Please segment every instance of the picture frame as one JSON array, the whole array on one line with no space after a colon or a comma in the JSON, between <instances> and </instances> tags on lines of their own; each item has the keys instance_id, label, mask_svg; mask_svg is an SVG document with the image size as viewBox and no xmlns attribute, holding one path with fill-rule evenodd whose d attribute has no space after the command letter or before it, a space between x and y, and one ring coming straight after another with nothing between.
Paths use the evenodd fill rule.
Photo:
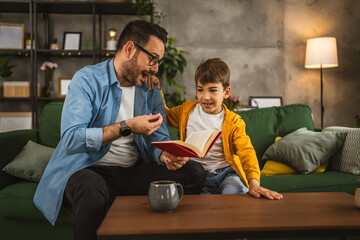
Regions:
<instances>
[{"instance_id":1,"label":"picture frame","mask_svg":"<svg viewBox=\"0 0 360 240\"><path fill-rule=\"evenodd\" d=\"M24 24L10 23L6 23L0 22L0 49L24 49Z\"/></svg>"},{"instance_id":2,"label":"picture frame","mask_svg":"<svg viewBox=\"0 0 360 240\"><path fill-rule=\"evenodd\" d=\"M64 32L63 43L63 50L81 50L81 43L82 33L80 32Z\"/></svg>"},{"instance_id":3,"label":"picture frame","mask_svg":"<svg viewBox=\"0 0 360 240\"><path fill-rule=\"evenodd\" d=\"M72 78L64 77L59 77L58 80L58 87L59 85L58 90L59 88L58 92L58 96L62 98L65 98L67 94L68 90L68 87L70 83Z\"/></svg>"},{"instance_id":4,"label":"picture frame","mask_svg":"<svg viewBox=\"0 0 360 240\"><path fill-rule=\"evenodd\" d=\"M249 106L252 108L262 108L267 107L282 106L282 97L280 96L250 96L249 99Z\"/></svg>"}]
</instances>

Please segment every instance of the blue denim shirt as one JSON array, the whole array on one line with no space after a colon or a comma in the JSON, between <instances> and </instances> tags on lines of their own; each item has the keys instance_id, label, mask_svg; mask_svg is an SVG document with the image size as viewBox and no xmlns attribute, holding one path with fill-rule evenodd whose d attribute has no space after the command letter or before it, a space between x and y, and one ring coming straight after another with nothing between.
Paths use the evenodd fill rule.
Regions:
<instances>
[{"instance_id":1,"label":"blue denim shirt","mask_svg":"<svg viewBox=\"0 0 360 240\"><path fill-rule=\"evenodd\" d=\"M102 127L109 125L114 124L121 104L121 90L120 85L116 77L114 67L114 60L111 59L92 66L85 67L77 72L74 76L69 86L62 113L61 124L61 138L55 151L42 177L35 194L34 199L35 204L49 221L54 225L61 207L64 191L67 181L72 174L95 163L103 157L109 150L111 143L101 147L103 135ZM160 128L148 137L148 141L166 141L170 139L165 120L165 110L162 95L157 87L151 92L145 82L142 87L136 87L135 94L134 115L136 116L161 113L164 119ZM142 135L135 134L135 142L139 150L143 162L155 161L160 164L159 157L162 151L156 148L147 145Z\"/></svg>"}]
</instances>

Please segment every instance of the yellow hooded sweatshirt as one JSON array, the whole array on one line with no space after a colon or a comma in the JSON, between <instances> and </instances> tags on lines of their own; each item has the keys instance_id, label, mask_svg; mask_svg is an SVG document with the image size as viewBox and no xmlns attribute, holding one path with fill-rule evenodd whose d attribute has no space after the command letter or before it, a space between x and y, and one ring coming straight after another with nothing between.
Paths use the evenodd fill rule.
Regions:
<instances>
[{"instance_id":1,"label":"yellow hooded sweatshirt","mask_svg":"<svg viewBox=\"0 0 360 240\"><path fill-rule=\"evenodd\" d=\"M222 129L223 147L226 160L237 173L248 188L249 186L248 182L252 177L260 182L260 170L256 154L249 137L245 132L245 123L239 115L227 109L223 103L223 107L225 110L225 117ZM174 126L179 130L180 140L184 141L186 137L186 127L189 116L198 102L198 100L193 100L184 103L171 109L166 108L166 117L168 125ZM237 155L234 154L233 145L235 146Z\"/></svg>"}]
</instances>

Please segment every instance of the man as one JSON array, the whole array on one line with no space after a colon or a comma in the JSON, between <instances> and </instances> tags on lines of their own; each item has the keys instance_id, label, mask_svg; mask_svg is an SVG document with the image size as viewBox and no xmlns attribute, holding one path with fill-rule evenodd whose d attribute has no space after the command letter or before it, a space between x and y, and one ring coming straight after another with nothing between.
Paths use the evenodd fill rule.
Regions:
<instances>
[{"instance_id":1,"label":"man","mask_svg":"<svg viewBox=\"0 0 360 240\"><path fill-rule=\"evenodd\" d=\"M185 192L189 194L200 193L205 179L205 174L202 166L186 158L177 157L147 145L142 135L146 135L149 141L163 141L170 140L164 118L165 109L160 91L156 88L151 92L144 81L158 71L158 67L164 54L164 45L167 40L167 32L158 25L138 20L129 23L124 29L119 38L117 54L114 58L92 66L88 66L78 71L74 76L69 87L62 114L61 125L61 139L48 165L40 182L34 197L34 202L48 220L54 225L63 200L67 204L71 205L73 210L73 225L74 239L96 239L96 231L99 226L116 195L146 195L150 182L157 180L172 180L182 184Z\"/></svg>"}]
</instances>

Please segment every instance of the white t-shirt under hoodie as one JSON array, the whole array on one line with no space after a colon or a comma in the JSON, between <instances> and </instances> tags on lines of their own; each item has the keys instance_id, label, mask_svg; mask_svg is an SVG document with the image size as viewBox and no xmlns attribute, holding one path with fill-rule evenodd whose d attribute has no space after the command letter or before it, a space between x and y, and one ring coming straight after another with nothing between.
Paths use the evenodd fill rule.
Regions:
<instances>
[{"instance_id":1,"label":"white t-shirt under hoodie","mask_svg":"<svg viewBox=\"0 0 360 240\"><path fill-rule=\"evenodd\" d=\"M222 128L225 116L225 112L223 108L219 114L210 114L206 113L202 110L201 106L198 102L190 114L187 124L186 131L186 136L193 132L198 131L213 129L217 130L222 131ZM193 160L198 162L202 164L206 171L213 171L217 169L226 167L230 165L227 161L226 162L223 146L222 134L217 140L213 146L205 157L206 158L190 158Z\"/></svg>"}]
</instances>

